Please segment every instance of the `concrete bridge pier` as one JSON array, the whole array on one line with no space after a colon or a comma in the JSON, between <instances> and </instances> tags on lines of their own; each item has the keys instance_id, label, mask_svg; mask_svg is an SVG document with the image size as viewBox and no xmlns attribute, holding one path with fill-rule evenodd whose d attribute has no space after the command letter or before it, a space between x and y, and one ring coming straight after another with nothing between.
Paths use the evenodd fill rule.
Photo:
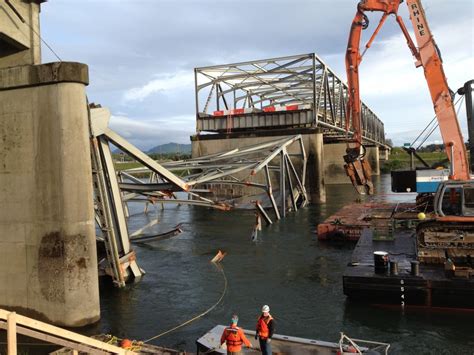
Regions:
<instances>
[{"instance_id":1,"label":"concrete bridge pier","mask_svg":"<svg viewBox=\"0 0 474 355\"><path fill-rule=\"evenodd\" d=\"M326 194L324 182L323 165L324 158L323 151L323 134L316 129L290 129L285 131L254 133L236 133L222 134L202 135L192 136L192 157L194 158L210 154L231 150L236 148L250 146L289 137L293 135L301 134L302 136L307 157L307 164L306 187L312 203L322 203L326 201Z\"/></svg>"},{"instance_id":2,"label":"concrete bridge pier","mask_svg":"<svg viewBox=\"0 0 474 355\"><path fill-rule=\"evenodd\" d=\"M60 62L41 65L39 17L40 4L47 0L11 0L0 2L0 306L37 319L68 327L83 326L97 321L100 317L97 261L96 250L88 118L85 87L88 83L88 68L85 64Z\"/></svg>"},{"instance_id":3,"label":"concrete bridge pier","mask_svg":"<svg viewBox=\"0 0 474 355\"><path fill-rule=\"evenodd\" d=\"M379 147L375 146L368 146L370 147L366 147L366 158L369 162L372 169L372 174L375 175L380 175L380 152Z\"/></svg>"},{"instance_id":4,"label":"concrete bridge pier","mask_svg":"<svg viewBox=\"0 0 474 355\"><path fill-rule=\"evenodd\" d=\"M100 317L95 231L87 108L85 87L88 83L88 70L85 64L61 62L42 65L29 65L0 69L0 307L15 310L22 314L67 327L83 326L97 321Z\"/></svg>"},{"instance_id":5,"label":"concrete bridge pier","mask_svg":"<svg viewBox=\"0 0 474 355\"><path fill-rule=\"evenodd\" d=\"M326 184L349 184L350 181L344 170L344 161L343 157L346 153L346 143L324 143L324 175ZM380 175L379 148L375 146L368 146L366 152L366 158L369 162L372 169L372 175Z\"/></svg>"}]
</instances>

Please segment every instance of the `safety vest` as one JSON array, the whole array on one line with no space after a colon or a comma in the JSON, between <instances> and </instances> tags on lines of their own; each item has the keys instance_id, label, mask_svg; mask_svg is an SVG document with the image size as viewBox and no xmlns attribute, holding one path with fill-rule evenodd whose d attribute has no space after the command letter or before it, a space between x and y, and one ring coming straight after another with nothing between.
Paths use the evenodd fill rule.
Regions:
<instances>
[{"instance_id":1,"label":"safety vest","mask_svg":"<svg viewBox=\"0 0 474 355\"><path fill-rule=\"evenodd\" d=\"M225 341L226 339L227 350L230 352L237 352L241 351L241 346L243 342L239 333L239 328L237 327L227 327L225 330L226 334Z\"/></svg>"},{"instance_id":2,"label":"safety vest","mask_svg":"<svg viewBox=\"0 0 474 355\"><path fill-rule=\"evenodd\" d=\"M269 330L268 326L269 322L273 319L271 315L270 314L266 320L263 315L258 319L257 326L257 330L259 337L263 339L267 339L269 336Z\"/></svg>"}]
</instances>

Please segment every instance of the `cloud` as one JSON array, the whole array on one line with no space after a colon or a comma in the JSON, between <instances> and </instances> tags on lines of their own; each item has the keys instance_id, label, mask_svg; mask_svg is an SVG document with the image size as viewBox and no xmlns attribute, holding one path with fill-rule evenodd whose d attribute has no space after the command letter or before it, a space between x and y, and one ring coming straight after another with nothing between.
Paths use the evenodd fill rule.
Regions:
<instances>
[{"instance_id":1,"label":"cloud","mask_svg":"<svg viewBox=\"0 0 474 355\"><path fill-rule=\"evenodd\" d=\"M194 83L194 76L193 72L177 71L179 72L158 75L158 78L150 81L143 86L130 89L124 93L124 101L137 101L141 102L149 96L157 92L162 92L169 93L175 90L192 87Z\"/></svg>"},{"instance_id":2,"label":"cloud","mask_svg":"<svg viewBox=\"0 0 474 355\"><path fill-rule=\"evenodd\" d=\"M415 69L414 60L402 34L397 34L374 44L375 53L371 53L371 48L366 54L360 70L361 91L364 97L377 99L389 95L405 95L412 92L415 96L422 92L428 92L427 86L422 67ZM474 68L474 59L465 42L465 38L461 37L459 33L472 33L473 20L465 20L453 26L433 26L432 31L441 51L444 62L443 66L451 84L455 90L464 83L472 73L468 73L467 68Z\"/></svg>"},{"instance_id":3,"label":"cloud","mask_svg":"<svg viewBox=\"0 0 474 355\"><path fill-rule=\"evenodd\" d=\"M360 73L361 96L363 101L381 118L384 123L387 138L391 138L396 145L411 142L423 129L434 116L433 104L422 67L415 68L413 59L402 34L394 34L375 42L366 54L362 63ZM473 47L465 44L472 43L472 19L465 19L454 25L435 25L430 28L442 53L444 70L452 90L455 91L474 74L469 68L474 68ZM461 103L458 118L465 140L467 140L467 132L464 103ZM441 140L441 135L438 128L427 141ZM459 36L462 32L467 36Z\"/></svg>"},{"instance_id":4,"label":"cloud","mask_svg":"<svg viewBox=\"0 0 474 355\"><path fill-rule=\"evenodd\" d=\"M172 142L188 144L190 135L194 133L195 129L194 116L177 116L161 117L156 119L148 120L141 119L137 117L132 118L127 116L119 115L112 115L110 122L110 127L119 134L141 149L146 150L157 145Z\"/></svg>"},{"instance_id":5,"label":"cloud","mask_svg":"<svg viewBox=\"0 0 474 355\"><path fill-rule=\"evenodd\" d=\"M126 0L56 0L42 4L41 19L42 36L64 60L86 62L90 69L89 99L109 107L116 115L111 124L140 146L155 145L154 136L165 143L177 136L183 143L188 141L195 128L193 68L198 67L305 53L316 52L345 81L344 57L350 25L356 11L356 1L338 0L179 0L142 1ZM421 130L433 117L433 109L422 68L414 69L413 60L394 18L390 17L364 59L361 69L362 100L384 121L388 138L404 130ZM423 4L432 30L443 55L445 72L453 89L457 88L474 75L473 16L474 2L466 0L424 0ZM363 36L368 37L375 28L380 14L370 12L371 25ZM400 6L400 13L410 29L406 2ZM47 48L42 47L44 61L55 60Z\"/></svg>"}]
</instances>

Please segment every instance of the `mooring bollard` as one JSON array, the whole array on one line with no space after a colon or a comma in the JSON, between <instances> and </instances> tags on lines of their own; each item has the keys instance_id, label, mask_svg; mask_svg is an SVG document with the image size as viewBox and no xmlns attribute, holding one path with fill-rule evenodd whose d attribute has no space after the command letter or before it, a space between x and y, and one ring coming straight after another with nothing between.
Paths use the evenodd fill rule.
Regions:
<instances>
[{"instance_id":1,"label":"mooring bollard","mask_svg":"<svg viewBox=\"0 0 474 355\"><path fill-rule=\"evenodd\" d=\"M411 275L414 276L419 276L419 262L417 261L411 261Z\"/></svg>"},{"instance_id":2,"label":"mooring bollard","mask_svg":"<svg viewBox=\"0 0 474 355\"><path fill-rule=\"evenodd\" d=\"M388 270L389 257L387 252L383 251L376 251L373 253L374 257L374 272L378 274L385 274Z\"/></svg>"},{"instance_id":3,"label":"mooring bollard","mask_svg":"<svg viewBox=\"0 0 474 355\"><path fill-rule=\"evenodd\" d=\"M398 262L396 261L390 261L390 275L398 275Z\"/></svg>"}]
</instances>

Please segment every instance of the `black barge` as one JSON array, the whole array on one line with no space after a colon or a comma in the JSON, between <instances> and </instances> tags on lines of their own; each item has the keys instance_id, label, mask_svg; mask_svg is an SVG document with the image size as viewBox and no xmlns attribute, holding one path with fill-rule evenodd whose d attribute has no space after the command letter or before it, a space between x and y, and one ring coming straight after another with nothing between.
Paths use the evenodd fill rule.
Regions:
<instances>
[{"instance_id":1,"label":"black barge","mask_svg":"<svg viewBox=\"0 0 474 355\"><path fill-rule=\"evenodd\" d=\"M344 293L349 299L372 304L397 305L403 308L414 306L418 307L464 309L474 310L474 280L469 273L463 277L455 276L441 265L420 264L417 260L416 239L413 231L397 231L392 239L382 240L373 237L373 232L367 228L362 233L353 253L352 258L343 275L343 285ZM384 251L390 261L386 260L386 264L379 264L376 272L374 257L374 252L382 256Z\"/></svg>"}]
</instances>

